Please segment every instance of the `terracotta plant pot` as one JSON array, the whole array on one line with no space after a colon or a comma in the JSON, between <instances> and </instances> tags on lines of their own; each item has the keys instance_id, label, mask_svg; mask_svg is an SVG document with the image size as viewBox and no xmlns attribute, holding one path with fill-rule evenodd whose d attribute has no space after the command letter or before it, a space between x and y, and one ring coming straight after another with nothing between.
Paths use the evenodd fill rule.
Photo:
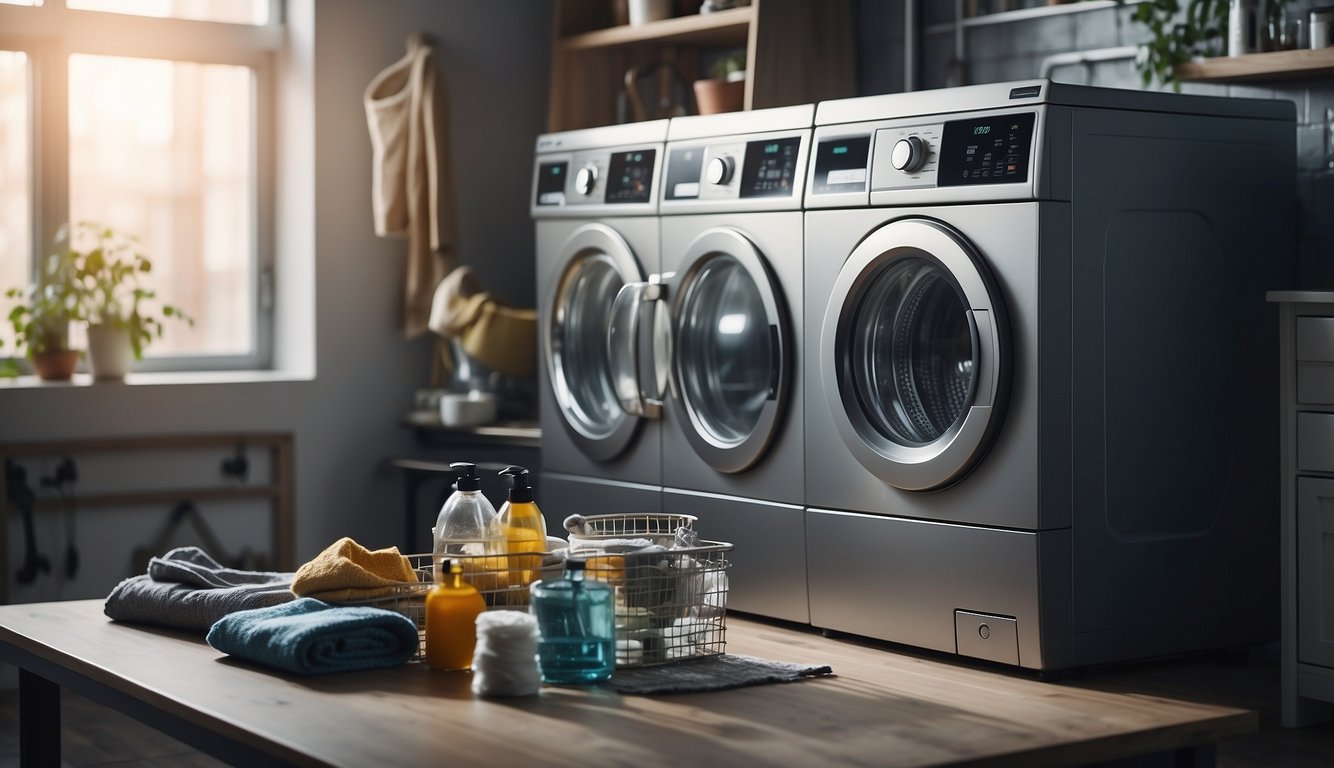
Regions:
<instances>
[{"instance_id":1,"label":"terracotta plant pot","mask_svg":"<svg viewBox=\"0 0 1334 768\"><path fill-rule=\"evenodd\" d=\"M123 380L129 370L132 356L128 330L101 325L91 325L87 327L89 367L94 380L115 381Z\"/></svg>"},{"instance_id":2,"label":"terracotta plant pot","mask_svg":"<svg viewBox=\"0 0 1334 768\"><path fill-rule=\"evenodd\" d=\"M67 381L71 379L79 361L80 353L74 350L59 350L45 352L32 355L30 359L35 372L40 379L50 381Z\"/></svg>"},{"instance_id":3,"label":"terracotta plant pot","mask_svg":"<svg viewBox=\"0 0 1334 768\"><path fill-rule=\"evenodd\" d=\"M744 104L745 80L730 81L716 78L695 81L693 85L698 111L700 115L742 111Z\"/></svg>"}]
</instances>

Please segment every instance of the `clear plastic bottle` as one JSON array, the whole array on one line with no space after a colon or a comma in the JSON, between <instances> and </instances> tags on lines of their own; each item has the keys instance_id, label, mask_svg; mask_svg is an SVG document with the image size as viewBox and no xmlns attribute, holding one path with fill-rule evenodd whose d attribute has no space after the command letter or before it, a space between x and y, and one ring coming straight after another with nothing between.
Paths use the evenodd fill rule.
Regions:
<instances>
[{"instance_id":1,"label":"clear plastic bottle","mask_svg":"<svg viewBox=\"0 0 1334 768\"><path fill-rule=\"evenodd\" d=\"M472 665L476 641L476 619L486 608L483 598L474 587L463 581L461 565L457 559L446 559L441 565L435 586L427 595L425 619L425 653L427 664L432 668L445 671L469 669Z\"/></svg>"},{"instance_id":2,"label":"clear plastic bottle","mask_svg":"<svg viewBox=\"0 0 1334 768\"><path fill-rule=\"evenodd\" d=\"M474 464L466 462L454 462L449 465L459 475L454 487L456 492L450 495L439 513L433 533L433 555L438 568L443 558L460 556L469 557L502 555L505 550L505 536L495 509L480 491L481 483ZM471 571L478 561L464 564L465 570Z\"/></svg>"},{"instance_id":3,"label":"clear plastic bottle","mask_svg":"<svg viewBox=\"0 0 1334 768\"><path fill-rule=\"evenodd\" d=\"M539 575L541 566L541 553L545 550L546 536L546 524L541 512L533 500L533 491L528 470L519 466L509 466L499 472L510 485L507 501L500 507L499 518L506 540L508 566L507 573L511 587L526 587Z\"/></svg>"},{"instance_id":4,"label":"clear plastic bottle","mask_svg":"<svg viewBox=\"0 0 1334 768\"><path fill-rule=\"evenodd\" d=\"M615 669L615 639L613 590L602 582L585 580L584 561L577 559L567 559L563 578L537 581L531 585L530 612L536 617L541 633L539 644L539 662L544 682L560 684L586 684L608 679Z\"/></svg>"}]
</instances>

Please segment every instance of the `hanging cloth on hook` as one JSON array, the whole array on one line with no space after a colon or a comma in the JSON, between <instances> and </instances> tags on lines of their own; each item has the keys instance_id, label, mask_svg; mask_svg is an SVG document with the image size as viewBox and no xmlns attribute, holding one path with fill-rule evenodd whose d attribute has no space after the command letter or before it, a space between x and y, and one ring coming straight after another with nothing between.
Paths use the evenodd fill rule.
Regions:
<instances>
[{"instance_id":1,"label":"hanging cloth on hook","mask_svg":"<svg viewBox=\"0 0 1334 768\"><path fill-rule=\"evenodd\" d=\"M455 224L444 82L437 72L433 50L424 35L415 35L408 40L406 55L376 76L365 90L364 101L373 152L372 208L376 233L380 236L407 236L407 254L402 321L405 336L412 338L426 331L436 285L455 266Z\"/></svg>"}]
</instances>

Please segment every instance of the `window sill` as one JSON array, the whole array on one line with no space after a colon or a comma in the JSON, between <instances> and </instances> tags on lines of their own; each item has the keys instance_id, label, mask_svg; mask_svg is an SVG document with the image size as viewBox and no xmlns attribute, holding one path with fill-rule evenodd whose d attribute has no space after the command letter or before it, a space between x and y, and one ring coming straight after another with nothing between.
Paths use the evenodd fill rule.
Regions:
<instances>
[{"instance_id":1,"label":"window sill","mask_svg":"<svg viewBox=\"0 0 1334 768\"><path fill-rule=\"evenodd\" d=\"M76 373L72 381L44 381L32 374L15 378L0 379L0 390L138 386L164 386L261 383L311 381L314 377L288 371L227 370L223 371L157 372L129 373L124 381L94 381L90 374Z\"/></svg>"}]
</instances>

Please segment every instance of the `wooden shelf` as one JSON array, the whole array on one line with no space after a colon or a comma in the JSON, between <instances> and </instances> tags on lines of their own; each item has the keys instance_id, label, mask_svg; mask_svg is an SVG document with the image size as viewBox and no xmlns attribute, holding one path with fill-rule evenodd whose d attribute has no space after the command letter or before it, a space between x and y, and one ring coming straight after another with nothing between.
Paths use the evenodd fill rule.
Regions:
<instances>
[{"instance_id":1,"label":"wooden shelf","mask_svg":"<svg viewBox=\"0 0 1334 768\"><path fill-rule=\"evenodd\" d=\"M636 26L623 25L574 35L560 39L557 44L566 51L590 50L643 43L671 43L718 46L731 45L743 48L746 44L749 27L754 18L753 5L713 13L677 17Z\"/></svg>"},{"instance_id":2,"label":"wooden shelf","mask_svg":"<svg viewBox=\"0 0 1334 768\"><path fill-rule=\"evenodd\" d=\"M630 118L623 107L626 75L633 68L669 63L671 68L659 68L658 89L690 90L692 81L708 77L707 58L722 49L746 48L745 110L777 107L855 95L853 0L751 0L751 5L708 14L690 14L636 26L612 25L608 0L557 0L552 57L548 131L560 131L613 124ZM673 83L670 72L680 72L680 81Z\"/></svg>"},{"instance_id":3,"label":"wooden shelf","mask_svg":"<svg viewBox=\"0 0 1334 768\"><path fill-rule=\"evenodd\" d=\"M1306 49L1252 54L1235 57L1219 57L1184 63L1178 69L1178 75L1182 81L1211 82L1240 82L1264 80L1269 81L1323 76L1334 73L1334 46L1321 49Z\"/></svg>"}]
</instances>

